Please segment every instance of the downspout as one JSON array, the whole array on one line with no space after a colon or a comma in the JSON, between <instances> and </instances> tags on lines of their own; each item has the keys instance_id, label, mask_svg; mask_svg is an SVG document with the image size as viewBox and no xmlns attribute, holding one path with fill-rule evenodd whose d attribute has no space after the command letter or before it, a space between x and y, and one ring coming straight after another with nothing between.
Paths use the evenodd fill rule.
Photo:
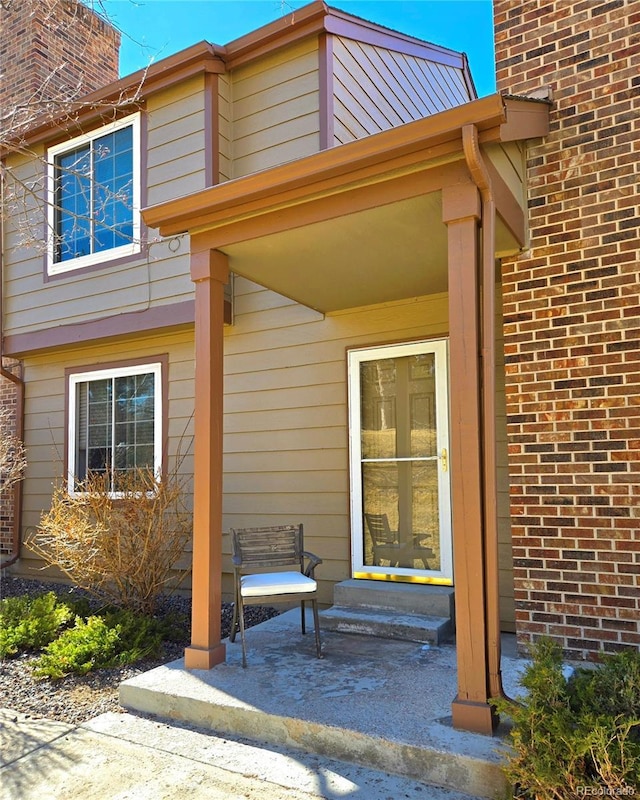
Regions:
<instances>
[{"instance_id":1,"label":"downspout","mask_svg":"<svg viewBox=\"0 0 640 800\"><path fill-rule=\"evenodd\" d=\"M496 211L489 174L480 150L477 128L471 123L462 128L463 146L466 162L474 182L480 192L482 212L482 240L480 284L482 296L481 352L482 356L482 428L484 507L483 511L485 536L484 541L486 598L487 659L489 674L489 690L492 697L505 697L502 685L499 592L498 530L497 521L496 433L495 422L496 411L495 394L496 390L495 377L495 217Z\"/></svg>"},{"instance_id":2,"label":"downspout","mask_svg":"<svg viewBox=\"0 0 640 800\"><path fill-rule=\"evenodd\" d=\"M4 251L3 223L2 212L0 215L0 375L14 384L17 396L17 401L15 413L16 427L16 434L21 441L24 436L24 380L3 367L3 347L4 343L3 324L3 301L4 263L3 259ZM14 508L11 552L8 559L0 564L0 570L10 566L18 560L20 553L20 534L22 511L22 481L18 481L13 488L14 500ZM4 179L0 177L0 213L4 206Z\"/></svg>"}]
</instances>

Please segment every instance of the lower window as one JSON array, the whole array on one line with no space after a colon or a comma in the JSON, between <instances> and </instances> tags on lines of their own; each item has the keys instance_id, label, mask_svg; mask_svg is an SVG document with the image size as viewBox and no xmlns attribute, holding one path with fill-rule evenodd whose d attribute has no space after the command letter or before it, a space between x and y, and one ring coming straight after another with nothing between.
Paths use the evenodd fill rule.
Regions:
<instances>
[{"instance_id":1,"label":"lower window","mask_svg":"<svg viewBox=\"0 0 640 800\"><path fill-rule=\"evenodd\" d=\"M142 365L69 374L68 484L70 493L81 492L83 482L94 475L104 475L111 492L117 493L119 476L140 468L148 468L160 476L162 452L162 379L160 362Z\"/></svg>"}]
</instances>

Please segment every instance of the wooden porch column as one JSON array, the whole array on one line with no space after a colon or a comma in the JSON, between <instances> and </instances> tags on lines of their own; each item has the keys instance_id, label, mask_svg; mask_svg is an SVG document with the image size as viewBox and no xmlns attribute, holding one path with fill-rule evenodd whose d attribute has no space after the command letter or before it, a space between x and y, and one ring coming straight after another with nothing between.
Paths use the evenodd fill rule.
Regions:
<instances>
[{"instance_id":1,"label":"wooden porch column","mask_svg":"<svg viewBox=\"0 0 640 800\"><path fill-rule=\"evenodd\" d=\"M480 347L479 268L478 224L481 217L480 195L475 184L469 183L443 188L443 221L448 225L448 268L450 359L451 451L453 546L454 557L458 693L452 704L453 727L488 734L493 732L497 719L488 701L490 695L487 653L486 598L484 555L484 512L483 505Z\"/></svg>"},{"instance_id":2,"label":"wooden porch column","mask_svg":"<svg viewBox=\"0 0 640 800\"><path fill-rule=\"evenodd\" d=\"M221 627L222 533L223 328L224 314L224 287L229 275L227 257L219 251L208 250L191 255L191 277L195 284L195 417L193 549L192 587L192 643L185 651L185 668L190 669L209 669L225 660L225 647L220 640Z\"/></svg>"}]
</instances>

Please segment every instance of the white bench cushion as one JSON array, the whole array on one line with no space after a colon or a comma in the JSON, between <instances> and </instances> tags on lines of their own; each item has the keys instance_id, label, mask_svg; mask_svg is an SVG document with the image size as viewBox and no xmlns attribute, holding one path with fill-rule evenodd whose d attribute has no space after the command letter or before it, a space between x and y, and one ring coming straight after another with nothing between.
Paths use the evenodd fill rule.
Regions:
<instances>
[{"instance_id":1,"label":"white bench cushion","mask_svg":"<svg viewBox=\"0 0 640 800\"><path fill-rule=\"evenodd\" d=\"M299 572L283 572L245 575L241 577L241 596L248 597L294 593L311 593L317 590L317 582Z\"/></svg>"}]
</instances>

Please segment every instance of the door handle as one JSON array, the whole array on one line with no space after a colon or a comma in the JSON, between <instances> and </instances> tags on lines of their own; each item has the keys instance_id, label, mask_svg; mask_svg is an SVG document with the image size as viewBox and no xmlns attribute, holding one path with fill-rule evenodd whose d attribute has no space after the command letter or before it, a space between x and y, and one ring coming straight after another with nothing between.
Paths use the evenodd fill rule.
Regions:
<instances>
[{"instance_id":1,"label":"door handle","mask_svg":"<svg viewBox=\"0 0 640 800\"><path fill-rule=\"evenodd\" d=\"M442 463L442 471L446 473L448 470L448 452L446 448L443 448L441 452L440 458Z\"/></svg>"}]
</instances>

